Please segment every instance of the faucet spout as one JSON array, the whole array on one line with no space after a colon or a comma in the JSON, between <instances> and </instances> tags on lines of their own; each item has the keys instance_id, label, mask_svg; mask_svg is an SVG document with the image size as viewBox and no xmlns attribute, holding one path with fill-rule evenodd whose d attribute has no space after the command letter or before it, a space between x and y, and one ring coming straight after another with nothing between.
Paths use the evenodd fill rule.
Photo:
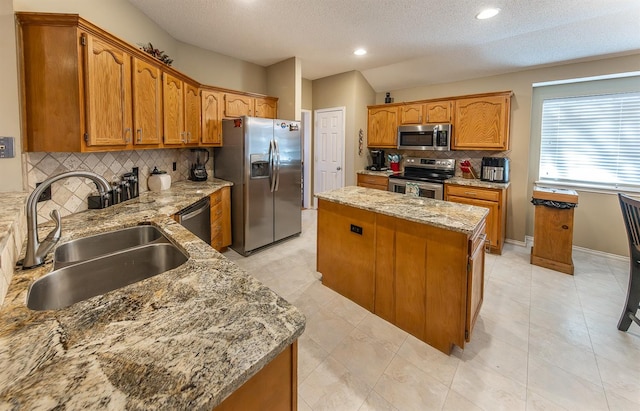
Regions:
<instances>
[{"instance_id":1,"label":"faucet spout","mask_svg":"<svg viewBox=\"0 0 640 411\"><path fill-rule=\"evenodd\" d=\"M50 177L37 187L34 190L27 199L26 209L27 221L27 246L25 256L23 263L23 268L31 268L43 264L45 258L48 253L55 245L59 239L61 234L61 226L59 213L56 209L51 212L51 216L56 222L56 229L55 227L41 243L38 238L37 227L37 205L38 199L43 192L56 181L70 177L79 177L91 179L96 185L101 195L105 198L111 188L109 182L103 177L95 173L88 171L70 171Z\"/></svg>"}]
</instances>

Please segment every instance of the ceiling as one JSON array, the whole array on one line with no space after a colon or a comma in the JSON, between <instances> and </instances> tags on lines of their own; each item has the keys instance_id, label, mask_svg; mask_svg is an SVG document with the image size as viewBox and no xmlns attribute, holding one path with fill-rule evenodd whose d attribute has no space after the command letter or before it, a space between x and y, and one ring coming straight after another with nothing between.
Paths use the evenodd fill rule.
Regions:
<instances>
[{"instance_id":1,"label":"ceiling","mask_svg":"<svg viewBox=\"0 0 640 411\"><path fill-rule=\"evenodd\" d=\"M636 53L640 51L640 0L311 0L128 0L179 41L263 66L267 66L294 56L301 59L303 77L312 80L352 70L359 70L377 92L469 79L522 70L526 68L578 60ZM474 15L487 6L500 8L502 12L490 20L477 20ZM369 51L365 56L354 56L353 51L361 46Z\"/></svg>"}]
</instances>

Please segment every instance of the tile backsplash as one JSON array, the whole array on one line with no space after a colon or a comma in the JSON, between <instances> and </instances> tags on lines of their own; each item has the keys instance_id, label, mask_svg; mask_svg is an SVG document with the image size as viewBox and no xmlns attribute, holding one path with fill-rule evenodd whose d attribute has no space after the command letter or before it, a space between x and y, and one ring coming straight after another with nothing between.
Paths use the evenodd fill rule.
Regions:
<instances>
[{"instance_id":1,"label":"tile backsplash","mask_svg":"<svg viewBox=\"0 0 640 411\"><path fill-rule=\"evenodd\" d=\"M67 171L78 170L87 170L92 171L113 182L119 181L124 173L131 172L133 167L139 167L140 192L148 191L147 180L154 167L171 174L172 182L187 180L189 175L189 168L192 152L188 149L158 149L95 153L58 153L30 152L24 154L28 189L33 190L38 182L42 182L47 178ZM95 184L88 179L74 178L69 178L57 182L52 185L52 199L38 204L38 222L51 220L49 214L53 209L58 209L60 215L64 216L88 209L87 196L97 191ZM213 176L213 151L209 149L210 159L206 166L209 176ZM174 161L176 165L176 171L172 171Z\"/></svg>"}]
</instances>

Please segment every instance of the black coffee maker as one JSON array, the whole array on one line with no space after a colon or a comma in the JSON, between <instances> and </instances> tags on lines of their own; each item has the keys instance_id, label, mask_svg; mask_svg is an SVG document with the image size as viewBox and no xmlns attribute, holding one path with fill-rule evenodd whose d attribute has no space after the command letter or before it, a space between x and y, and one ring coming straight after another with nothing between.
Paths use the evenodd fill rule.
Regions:
<instances>
[{"instance_id":1,"label":"black coffee maker","mask_svg":"<svg viewBox=\"0 0 640 411\"><path fill-rule=\"evenodd\" d=\"M196 181L207 181L208 175L205 166L209 159L210 154L208 149L201 149L191 149L191 163L190 167L189 180Z\"/></svg>"},{"instance_id":2,"label":"black coffee maker","mask_svg":"<svg viewBox=\"0 0 640 411\"><path fill-rule=\"evenodd\" d=\"M376 171L384 171L388 169L385 164L385 154L384 150L370 150L372 160L372 164L369 168L369 170Z\"/></svg>"}]
</instances>

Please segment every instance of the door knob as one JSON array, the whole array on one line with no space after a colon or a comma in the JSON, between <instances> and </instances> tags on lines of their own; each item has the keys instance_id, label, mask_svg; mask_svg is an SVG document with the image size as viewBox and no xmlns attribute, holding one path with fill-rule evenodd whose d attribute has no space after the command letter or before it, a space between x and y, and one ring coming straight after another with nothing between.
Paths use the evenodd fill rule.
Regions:
<instances>
[{"instance_id":1,"label":"door knob","mask_svg":"<svg viewBox=\"0 0 640 411\"><path fill-rule=\"evenodd\" d=\"M341 167L339 166L335 169L338 171L342 170L341 169Z\"/></svg>"}]
</instances>

